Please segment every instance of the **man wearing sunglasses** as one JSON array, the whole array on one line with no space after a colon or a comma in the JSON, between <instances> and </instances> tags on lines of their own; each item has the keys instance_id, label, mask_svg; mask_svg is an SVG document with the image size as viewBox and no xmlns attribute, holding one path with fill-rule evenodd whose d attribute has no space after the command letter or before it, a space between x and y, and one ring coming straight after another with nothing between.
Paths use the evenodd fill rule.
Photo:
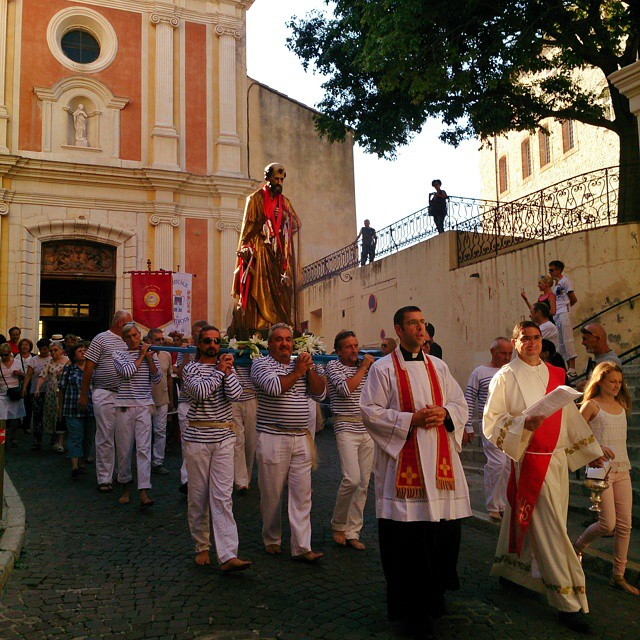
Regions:
<instances>
[{"instance_id":1,"label":"man wearing sunglasses","mask_svg":"<svg viewBox=\"0 0 640 640\"><path fill-rule=\"evenodd\" d=\"M233 429L231 401L239 399L242 394L242 388L233 368L233 355L220 353L220 334L218 329L210 325L204 325L199 334L197 344L199 358L185 366L183 373L184 390L190 401L187 417L188 424L183 435L183 452L189 479L188 502L188 516L190 531L195 543L196 563L200 565L210 564L210 550L209 514L212 524L217 558L223 573L242 571L248 568L252 563L238 558L238 532L232 509L235 435Z\"/></svg>"}]
</instances>

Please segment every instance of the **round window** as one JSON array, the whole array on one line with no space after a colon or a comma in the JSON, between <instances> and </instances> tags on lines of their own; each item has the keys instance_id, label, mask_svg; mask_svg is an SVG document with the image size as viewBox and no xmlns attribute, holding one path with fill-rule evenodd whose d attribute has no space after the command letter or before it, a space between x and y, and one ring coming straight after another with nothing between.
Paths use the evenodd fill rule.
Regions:
<instances>
[{"instance_id":1,"label":"round window","mask_svg":"<svg viewBox=\"0 0 640 640\"><path fill-rule=\"evenodd\" d=\"M74 29L64 34L61 40L61 49L68 58L76 63L87 64L91 63L98 59L100 55L100 45L96 38L86 30Z\"/></svg>"}]
</instances>

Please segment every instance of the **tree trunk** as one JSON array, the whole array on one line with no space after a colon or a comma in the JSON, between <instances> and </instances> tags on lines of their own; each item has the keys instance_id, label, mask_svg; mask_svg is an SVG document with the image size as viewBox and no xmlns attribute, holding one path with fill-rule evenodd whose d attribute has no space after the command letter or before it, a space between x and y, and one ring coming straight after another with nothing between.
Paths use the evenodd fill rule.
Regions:
<instances>
[{"instance_id":1,"label":"tree trunk","mask_svg":"<svg viewBox=\"0 0 640 640\"><path fill-rule=\"evenodd\" d=\"M640 222L640 141L638 125L638 118L630 112L628 100L623 96L610 83L612 101L616 118L616 127L620 142L620 153L619 157L620 171L618 202L618 223L622 224L630 222Z\"/></svg>"}]
</instances>

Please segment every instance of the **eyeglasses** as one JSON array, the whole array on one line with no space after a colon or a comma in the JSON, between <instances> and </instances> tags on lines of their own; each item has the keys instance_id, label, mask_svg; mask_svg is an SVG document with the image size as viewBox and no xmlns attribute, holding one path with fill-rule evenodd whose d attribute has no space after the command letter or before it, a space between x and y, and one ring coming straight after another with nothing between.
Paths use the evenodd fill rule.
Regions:
<instances>
[{"instance_id":1,"label":"eyeglasses","mask_svg":"<svg viewBox=\"0 0 640 640\"><path fill-rule=\"evenodd\" d=\"M411 319L413 320L405 321L405 325L406 324L412 327L425 326L426 328L426 324L427 324L425 320Z\"/></svg>"},{"instance_id":2,"label":"eyeglasses","mask_svg":"<svg viewBox=\"0 0 640 640\"><path fill-rule=\"evenodd\" d=\"M388 346L388 344L386 343L382 343L381 346L381 348L387 348Z\"/></svg>"},{"instance_id":3,"label":"eyeglasses","mask_svg":"<svg viewBox=\"0 0 640 640\"><path fill-rule=\"evenodd\" d=\"M205 337L201 339L202 344L207 344L207 345L212 343L217 345L221 343L221 339L222 338L218 337L213 338Z\"/></svg>"},{"instance_id":4,"label":"eyeglasses","mask_svg":"<svg viewBox=\"0 0 640 640\"><path fill-rule=\"evenodd\" d=\"M431 346L433 343L434 342L430 340L426 340L423 344L426 346L427 345Z\"/></svg>"}]
</instances>

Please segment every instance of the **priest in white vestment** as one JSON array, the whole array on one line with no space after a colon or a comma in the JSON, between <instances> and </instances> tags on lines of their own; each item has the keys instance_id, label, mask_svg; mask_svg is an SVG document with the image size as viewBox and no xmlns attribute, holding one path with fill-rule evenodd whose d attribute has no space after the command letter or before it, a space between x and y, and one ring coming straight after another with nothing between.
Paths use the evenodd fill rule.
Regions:
<instances>
[{"instance_id":1,"label":"priest in white vestment","mask_svg":"<svg viewBox=\"0 0 640 640\"><path fill-rule=\"evenodd\" d=\"M589 624L585 615L588 611L584 573L566 530L569 493L568 469L572 471L602 456L602 450L574 403L570 403L552 416L524 416L523 412L554 388L553 379L563 382L563 371L542 362L539 357L543 339L537 325L527 320L515 326L512 340L517 356L497 373L491 381L483 419L484 435L514 461L510 481L511 493L502 524L492 574L546 595L549 604L559 610L561 623L575 631L588 631ZM555 416L557 429L546 449L536 445ZM528 498L524 492L532 486L538 486ZM536 466L540 474L539 483L535 482ZM523 467L534 471L522 475ZM523 536L516 550L518 535ZM514 502L517 507L512 517Z\"/></svg>"},{"instance_id":2,"label":"priest in white vestment","mask_svg":"<svg viewBox=\"0 0 640 640\"><path fill-rule=\"evenodd\" d=\"M459 456L468 410L462 390L442 360L422 353L421 347L426 337L425 318L418 307L401 308L394 316L395 330L400 339L400 346L371 366L360 400L363 422L375 443L374 480L381 558L387 583L388 618L423 626L444 613L444 591L460 588L456 568L461 533L460 519L472 515L467 484Z\"/></svg>"}]
</instances>

